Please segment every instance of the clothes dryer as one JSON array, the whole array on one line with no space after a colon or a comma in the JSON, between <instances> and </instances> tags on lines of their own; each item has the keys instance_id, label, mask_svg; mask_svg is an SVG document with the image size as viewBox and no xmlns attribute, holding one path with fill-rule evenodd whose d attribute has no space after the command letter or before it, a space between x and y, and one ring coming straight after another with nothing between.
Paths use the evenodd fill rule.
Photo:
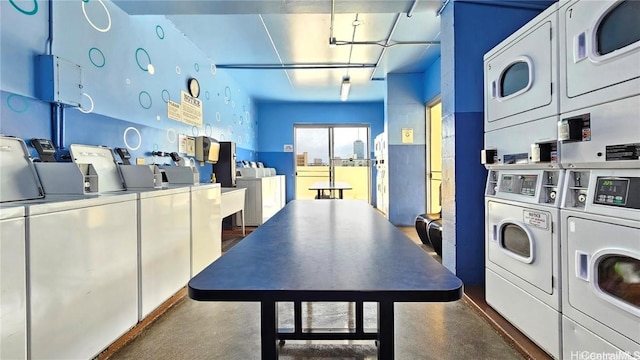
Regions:
<instances>
[{"instance_id":1,"label":"clothes dryer","mask_svg":"<svg viewBox=\"0 0 640 360\"><path fill-rule=\"evenodd\" d=\"M562 113L558 125L561 159L561 165L565 168L640 168L640 94L632 97L617 100L578 110Z\"/></svg>"},{"instance_id":2,"label":"clothes dryer","mask_svg":"<svg viewBox=\"0 0 640 360\"><path fill-rule=\"evenodd\" d=\"M634 96L640 94L640 14L640 2L633 0L604 0L600 1L580 0L561 0L560 5L559 17L560 37L560 70L561 78L560 95L560 111L564 113Z\"/></svg>"},{"instance_id":3,"label":"clothes dryer","mask_svg":"<svg viewBox=\"0 0 640 360\"><path fill-rule=\"evenodd\" d=\"M557 4L553 4L510 36L484 55L485 109L485 132L521 124L559 114L558 74Z\"/></svg>"},{"instance_id":4,"label":"clothes dryer","mask_svg":"<svg viewBox=\"0 0 640 360\"><path fill-rule=\"evenodd\" d=\"M565 358L575 358L575 354L581 351L615 354L630 354L629 360L640 357L640 169L585 169L587 170L568 170L561 213L561 240L563 268L563 350Z\"/></svg>"},{"instance_id":5,"label":"clothes dryer","mask_svg":"<svg viewBox=\"0 0 640 360\"><path fill-rule=\"evenodd\" d=\"M559 169L541 170L500 170L494 169L489 171L485 201L485 228L486 298L487 303L547 352L557 359L561 356L561 332L560 263L560 243L558 226L560 194L564 171Z\"/></svg>"}]
</instances>

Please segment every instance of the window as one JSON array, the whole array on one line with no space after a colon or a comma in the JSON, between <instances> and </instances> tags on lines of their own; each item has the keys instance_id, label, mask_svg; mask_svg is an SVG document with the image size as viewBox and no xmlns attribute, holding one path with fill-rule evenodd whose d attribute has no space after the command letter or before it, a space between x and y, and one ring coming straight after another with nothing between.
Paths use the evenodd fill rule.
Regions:
<instances>
[{"instance_id":1,"label":"window","mask_svg":"<svg viewBox=\"0 0 640 360\"><path fill-rule=\"evenodd\" d=\"M512 64L503 71L500 83L500 97L507 97L515 94L528 88L530 84L530 71L529 64L524 61L519 61Z\"/></svg>"},{"instance_id":2,"label":"window","mask_svg":"<svg viewBox=\"0 0 640 360\"><path fill-rule=\"evenodd\" d=\"M501 242L501 247L512 252L517 255L524 258L531 258L531 246L529 237L527 233L519 226L512 224L507 224L502 227Z\"/></svg>"},{"instance_id":3,"label":"window","mask_svg":"<svg viewBox=\"0 0 640 360\"><path fill-rule=\"evenodd\" d=\"M597 286L603 293L616 299L640 309L640 260L629 256L614 254L609 254L601 257L597 263Z\"/></svg>"},{"instance_id":4,"label":"window","mask_svg":"<svg viewBox=\"0 0 640 360\"><path fill-rule=\"evenodd\" d=\"M605 55L640 41L640 11L640 1L634 1L628 0L620 2L617 6L610 9L610 11L603 17L596 30L597 53L601 56Z\"/></svg>"}]
</instances>

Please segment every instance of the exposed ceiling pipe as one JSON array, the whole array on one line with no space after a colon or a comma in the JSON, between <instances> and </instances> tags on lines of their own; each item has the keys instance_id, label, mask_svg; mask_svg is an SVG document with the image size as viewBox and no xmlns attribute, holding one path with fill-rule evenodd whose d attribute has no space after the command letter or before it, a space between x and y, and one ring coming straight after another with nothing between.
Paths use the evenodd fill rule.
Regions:
<instances>
[{"instance_id":1,"label":"exposed ceiling pipe","mask_svg":"<svg viewBox=\"0 0 640 360\"><path fill-rule=\"evenodd\" d=\"M331 11L330 27L329 46L331 47L335 47L336 43L336 39L333 35L334 19L335 15L335 0L332 0Z\"/></svg>"},{"instance_id":2,"label":"exposed ceiling pipe","mask_svg":"<svg viewBox=\"0 0 640 360\"><path fill-rule=\"evenodd\" d=\"M375 72L376 72L381 61L388 47L387 47L390 43L392 37L398 25L400 18L401 14L399 13L398 13L395 20L391 30L385 42L385 45L382 50L378 59L375 64L375 67L370 76L369 80L372 80L374 77Z\"/></svg>"},{"instance_id":3,"label":"exposed ceiling pipe","mask_svg":"<svg viewBox=\"0 0 640 360\"><path fill-rule=\"evenodd\" d=\"M440 41L419 41L397 42L393 42L387 44L388 40L383 43L380 41L366 41L356 42L340 41L336 41L335 46L352 45L375 45L383 47L391 47L399 45L440 45Z\"/></svg>"},{"instance_id":4,"label":"exposed ceiling pipe","mask_svg":"<svg viewBox=\"0 0 640 360\"><path fill-rule=\"evenodd\" d=\"M327 63L323 64L319 63L315 64L315 63L304 64L296 63L283 64L277 63L279 64L219 64L215 66L219 69L234 69L257 70L304 70L327 69L361 69L374 68L377 64L357 63L351 63L347 64L343 63Z\"/></svg>"},{"instance_id":5,"label":"exposed ceiling pipe","mask_svg":"<svg viewBox=\"0 0 640 360\"><path fill-rule=\"evenodd\" d=\"M410 18L412 15L417 5L418 1L419 0L414 0L413 4L412 5L406 15L406 16Z\"/></svg>"}]
</instances>

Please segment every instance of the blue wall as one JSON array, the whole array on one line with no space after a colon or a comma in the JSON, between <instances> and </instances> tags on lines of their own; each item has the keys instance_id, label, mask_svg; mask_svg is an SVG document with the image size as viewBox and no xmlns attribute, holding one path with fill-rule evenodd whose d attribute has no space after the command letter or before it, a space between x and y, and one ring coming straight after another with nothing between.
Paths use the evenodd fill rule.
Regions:
<instances>
[{"instance_id":1,"label":"blue wall","mask_svg":"<svg viewBox=\"0 0 640 360\"><path fill-rule=\"evenodd\" d=\"M373 138L383 131L384 113L383 102L310 103L266 102L257 102L257 115L259 126L258 141L258 160L264 162L266 166L276 168L278 174L286 174L287 202L295 198L294 186L295 182L294 173L295 152L284 152L283 148L285 144L294 144L294 124L370 124L370 136L369 141L371 153L373 150ZM372 180L375 180L375 175L372 175Z\"/></svg>"},{"instance_id":2,"label":"blue wall","mask_svg":"<svg viewBox=\"0 0 640 360\"><path fill-rule=\"evenodd\" d=\"M36 56L48 53L49 2L44 1L0 2L1 49L0 98L2 102L0 133L27 139L35 137L52 139L64 152L69 144L76 143L114 147L128 147L133 157L142 157L148 163L166 159L154 159L149 155L152 150L178 151L178 135L198 136L207 135L218 139L236 142L240 159L254 160L257 146L255 104L225 71L216 69L211 60L200 51L163 16L129 16L108 0L103 0L104 7L98 1L56 1L52 3L53 37L51 53L82 67L82 84L81 109L70 107L63 109L64 126L62 139L54 136L50 104L37 100L35 62ZM186 84L189 77L198 77L201 87L200 99L203 104L203 124L196 126L170 119L167 115L167 100L180 101L180 91L187 91ZM198 167L201 174L201 181L209 181L212 166Z\"/></svg>"},{"instance_id":3,"label":"blue wall","mask_svg":"<svg viewBox=\"0 0 640 360\"><path fill-rule=\"evenodd\" d=\"M420 214L425 212L425 166L426 162L425 145L426 138L425 133L426 125L425 120L424 85L424 73L414 74L388 74L387 79L386 114L388 157L387 161L389 182L389 219L394 225L403 226L410 226L414 224L416 215ZM413 143L402 143L402 128L413 129Z\"/></svg>"},{"instance_id":4,"label":"blue wall","mask_svg":"<svg viewBox=\"0 0 640 360\"><path fill-rule=\"evenodd\" d=\"M478 160L483 144L483 54L534 17L552 3L547 1L510 3L460 0L451 2L442 13L442 28L441 73L443 116L443 185L442 189L443 233L443 264L453 271L468 285L484 284L484 187L487 172ZM478 29L483 29L479 37Z\"/></svg>"},{"instance_id":5,"label":"blue wall","mask_svg":"<svg viewBox=\"0 0 640 360\"><path fill-rule=\"evenodd\" d=\"M441 91L441 60L439 56L434 63L428 67L424 74L423 102L426 103L433 101L436 97L440 95Z\"/></svg>"}]
</instances>

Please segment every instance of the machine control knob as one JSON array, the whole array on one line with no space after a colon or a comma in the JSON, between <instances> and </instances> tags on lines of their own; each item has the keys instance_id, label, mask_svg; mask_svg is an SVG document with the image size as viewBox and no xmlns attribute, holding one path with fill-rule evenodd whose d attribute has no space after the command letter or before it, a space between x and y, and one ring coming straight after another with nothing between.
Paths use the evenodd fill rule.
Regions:
<instances>
[{"instance_id":1,"label":"machine control knob","mask_svg":"<svg viewBox=\"0 0 640 360\"><path fill-rule=\"evenodd\" d=\"M556 191L552 191L549 193L549 197L551 200L555 200L556 198Z\"/></svg>"},{"instance_id":2,"label":"machine control knob","mask_svg":"<svg viewBox=\"0 0 640 360\"><path fill-rule=\"evenodd\" d=\"M585 203L586 199L586 195L584 194L579 194L577 200L581 203Z\"/></svg>"}]
</instances>

